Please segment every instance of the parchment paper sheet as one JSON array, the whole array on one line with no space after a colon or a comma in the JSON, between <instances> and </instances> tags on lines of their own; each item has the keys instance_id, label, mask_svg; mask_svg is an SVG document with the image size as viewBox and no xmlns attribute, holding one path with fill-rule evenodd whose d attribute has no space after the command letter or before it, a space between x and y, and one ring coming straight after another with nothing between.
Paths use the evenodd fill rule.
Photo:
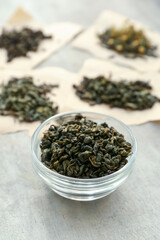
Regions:
<instances>
[{"instance_id":1,"label":"parchment paper sheet","mask_svg":"<svg viewBox=\"0 0 160 240\"><path fill-rule=\"evenodd\" d=\"M111 108L107 105L103 104L99 105L90 106L87 102L83 101L76 95L74 90L72 86L68 84L66 91L70 93L65 101L66 105L66 109L73 110L71 111L77 110L81 110L97 112L109 115L115 117L123 122L128 125L142 124L148 121L153 121L160 120L160 103L156 103L151 109L139 111L131 111L123 109L117 108ZM79 84L83 78L83 76L94 77L101 75L108 77L112 73L112 79L116 81L123 79L127 81L134 80L149 81L153 89L152 93L160 98L160 74L151 72L144 74L140 73L124 68L116 66L116 65L106 61L93 59L88 59L84 64L81 70L77 79L77 84ZM72 85L76 83L74 81Z\"/></svg>"},{"instance_id":2,"label":"parchment paper sheet","mask_svg":"<svg viewBox=\"0 0 160 240\"><path fill-rule=\"evenodd\" d=\"M6 84L11 77L33 76L34 82L38 85L45 83L52 84L59 84L59 88L54 88L52 92L48 97L59 106L58 112L79 111L91 111L109 115L115 117L123 122L128 125L139 124L149 121L153 121L160 120L160 103L156 103L151 109L140 111L131 111L118 108L111 108L107 105L104 104L91 106L86 102L81 100L75 93L75 89L73 88L73 84L79 84L83 77L83 76L94 77L100 75L104 75L107 77L112 73L112 79L116 81L123 79L128 80L133 80L149 81L154 90L151 92L160 98L160 73L149 72L146 74L138 73L132 70L116 66L116 65L103 60L89 59L84 64L79 74L72 73L60 68L51 68L51 67L27 71L0 71L0 83ZM31 136L38 126L39 126L40 122L28 123L20 123L16 118L7 116L0 116L0 133L16 132L22 130L29 130L29 133Z\"/></svg>"},{"instance_id":3,"label":"parchment paper sheet","mask_svg":"<svg viewBox=\"0 0 160 240\"><path fill-rule=\"evenodd\" d=\"M48 95L49 99L55 103L59 106L58 112L62 112L66 110L65 107L65 101L67 98L69 94L66 90L67 85L71 85L74 80L76 79L76 75L65 70L58 68L54 67L56 68L45 68L34 70L20 72L18 71L1 71L0 74L0 84L6 84L11 78L12 77L18 77L29 76L33 77L34 83L38 85L40 85L44 83L47 84L57 84L60 86L57 88L53 88L52 94ZM33 133L40 124L40 122L27 123L23 122L19 122L19 120L11 116L1 116L0 114L0 133L6 133L19 131L24 130L29 130L29 134L32 135Z\"/></svg>"},{"instance_id":4,"label":"parchment paper sheet","mask_svg":"<svg viewBox=\"0 0 160 240\"><path fill-rule=\"evenodd\" d=\"M126 19L127 19L126 17L111 11L105 10L107 11L102 12L102 13L96 21L93 26L92 26L87 30L85 31L76 38L73 43L73 47L79 48L90 52L97 57L105 59L109 59L115 63L131 67L139 71L143 71L160 70L160 34L156 32L150 30L149 28L142 24L136 21L128 19L129 22L134 24L134 26L138 29L143 29L144 32L153 45L155 45L159 48L155 51L158 56L157 58L151 57L140 58L132 59L126 58L120 55L114 51L112 50L107 49L101 45L99 38L98 39L97 34L104 32L107 28L109 28L113 25L117 27L121 27Z\"/></svg>"},{"instance_id":5,"label":"parchment paper sheet","mask_svg":"<svg viewBox=\"0 0 160 240\"><path fill-rule=\"evenodd\" d=\"M31 29L42 30L43 33L47 35L51 35L53 39L50 39L42 41L37 52L31 52L28 54L28 58L24 57L19 57L14 59L10 62L8 64L7 59L7 55L6 50L2 49L0 49L0 69L8 68L11 69L19 69L29 69L33 68L43 61L55 52L61 48L83 29L82 28L81 26L77 24L69 22L63 22L50 24L46 25L42 24L38 24L32 17L21 8L18 8L11 18L8 21L4 26L5 27L2 28L11 30L13 29L17 29L17 30L27 26L31 28ZM1 29L0 33L3 30Z\"/></svg>"}]
</instances>

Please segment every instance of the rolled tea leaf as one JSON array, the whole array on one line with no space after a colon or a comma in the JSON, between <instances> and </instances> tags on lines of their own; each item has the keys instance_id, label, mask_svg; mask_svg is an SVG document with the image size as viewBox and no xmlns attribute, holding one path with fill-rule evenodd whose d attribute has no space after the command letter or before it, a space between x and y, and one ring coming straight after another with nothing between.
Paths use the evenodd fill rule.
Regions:
<instances>
[{"instance_id":1,"label":"rolled tea leaf","mask_svg":"<svg viewBox=\"0 0 160 240\"><path fill-rule=\"evenodd\" d=\"M32 51L33 52L37 52L40 44L43 40L52 38L52 36L48 36L44 35L42 31L38 30L38 31L33 30L29 28L23 28L22 30L18 31L14 30L12 31L8 31L4 30L0 36L0 48L5 49L7 52L8 62L11 62L14 58L21 57L27 57L28 52Z\"/></svg>"},{"instance_id":2,"label":"rolled tea leaf","mask_svg":"<svg viewBox=\"0 0 160 240\"><path fill-rule=\"evenodd\" d=\"M95 178L104 176L115 172L122 168L127 162L127 157L132 154L132 148L131 144L127 142L124 138L124 136L117 131L113 127L109 127L106 123L98 124L92 120L88 120L81 115L76 115L73 120L67 121L60 125L51 125L47 131L45 132L40 144L41 152L41 160L44 165L50 169L60 174L76 178Z\"/></svg>"},{"instance_id":3,"label":"rolled tea leaf","mask_svg":"<svg viewBox=\"0 0 160 240\"><path fill-rule=\"evenodd\" d=\"M152 108L152 107L155 103L160 101L157 97L151 94L152 87L146 82L143 82L138 80L134 82L132 81L124 81L126 80L118 81L112 81L111 78L107 78L103 76L99 76L95 78L92 78L84 77L80 84L78 86L74 85L73 87L76 89L76 93L80 99L84 100L92 105L99 104L103 104L101 103L107 104L111 107L115 107L133 110L142 110Z\"/></svg>"},{"instance_id":4,"label":"rolled tea leaf","mask_svg":"<svg viewBox=\"0 0 160 240\"><path fill-rule=\"evenodd\" d=\"M59 87L56 85L47 85L45 84L38 86L33 83L33 79L30 77L25 77L23 78L14 78L9 81L8 84L2 87L2 91L0 95L0 114L3 115L8 115L17 117L20 121L31 122L35 121L39 121L43 122L43 121L57 113L58 108L57 106L53 106L53 102L49 101L49 100L46 95L47 93L51 92L51 89L55 87Z\"/></svg>"},{"instance_id":5,"label":"rolled tea leaf","mask_svg":"<svg viewBox=\"0 0 160 240\"><path fill-rule=\"evenodd\" d=\"M103 33L99 35L98 36L103 46L109 49L111 49L122 55L129 58L133 58L147 56L156 57L156 55L155 51L157 47L152 45L150 41L146 36L143 30L136 30L134 26L129 24L123 24L125 25L118 29L117 28L113 26L108 29Z\"/></svg>"}]
</instances>

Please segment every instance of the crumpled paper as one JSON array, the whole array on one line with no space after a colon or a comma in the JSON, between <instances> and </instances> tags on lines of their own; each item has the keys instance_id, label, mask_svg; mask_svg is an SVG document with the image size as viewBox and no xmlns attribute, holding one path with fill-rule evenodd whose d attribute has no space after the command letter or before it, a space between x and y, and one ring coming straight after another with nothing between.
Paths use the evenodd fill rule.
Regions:
<instances>
[{"instance_id":1,"label":"crumpled paper","mask_svg":"<svg viewBox=\"0 0 160 240\"><path fill-rule=\"evenodd\" d=\"M43 40L41 43L37 52L29 52L28 54L28 58L26 57L19 57L14 59L10 62L7 62L7 54L6 50L2 49L0 49L0 69L6 69L4 68L18 70L27 69L31 69L35 67L55 52L61 48L81 31L82 31L82 27L79 25L74 23L68 22L62 22L50 24L40 24L35 21L32 16L31 16L21 8L18 8L13 15L6 23L3 27L3 29L7 29L9 30L16 29L18 30L24 27L30 27L31 29L40 30L46 35L51 35L52 39ZM0 33L3 30L1 29Z\"/></svg>"},{"instance_id":2,"label":"crumpled paper","mask_svg":"<svg viewBox=\"0 0 160 240\"><path fill-rule=\"evenodd\" d=\"M110 108L109 105L102 104L91 106L87 102L83 101L75 94L75 90L73 88L73 84L77 85L83 80L83 76L92 77L96 77L100 75L103 75L107 77L111 74L113 80L117 81L121 80L132 81L138 80L145 81L149 82L153 89L151 93L160 98L160 73L149 72L144 74L136 72L132 70L125 68L117 66L116 65L106 61L95 59L88 59L84 64L78 76L77 77L77 81L72 81L72 84L68 84L66 90L69 93L65 101L66 109L71 111L80 110L96 112L109 115L118 119L128 125L132 125L141 124L150 121L155 121L160 120L160 102L157 103L150 109L140 111L136 110L137 111L128 110L117 108Z\"/></svg>"},{"instance_id":3,"label":"crumpled paper","mask_svg":"<svg viewBox=\"0 0 160 240\"><path fill-rule=\"evenodd\" d=\"M121 27L126 19L127 19L126 17L114 12L106 10L106 11L102 12L101 14L96 21L93 26L92 26L77 37L74 41L72 45L74 47L85 50L90 52L94 55L99 58L105 59L109 59L113 62L117 64L123 65L127 67L130 67L142 72L149 71L156 71L160 70L160 34L149 29L149 28L142 24L134 20L132 20L128 19L128 20L129 22L134 24L134 26L138 29L142 29L148 38L152 43L154 45L158 47L155 53L159 56L156 58L147 56L144 58L138 58L132 59L126 58L112 50L106 48L102 46L100 41L97 35L104 32L105 30L109 28L113 25L117 27Z\"/></svg>"}]
</instances>

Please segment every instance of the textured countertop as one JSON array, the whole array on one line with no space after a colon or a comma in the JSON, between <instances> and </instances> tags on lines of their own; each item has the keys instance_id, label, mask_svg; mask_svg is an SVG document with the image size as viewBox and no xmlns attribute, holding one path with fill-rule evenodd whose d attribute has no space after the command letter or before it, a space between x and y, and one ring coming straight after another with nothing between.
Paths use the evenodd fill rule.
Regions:
<instances>
[{"instance_id":1,"label":"textured countertop","mask_svg":"<svg viewBox=\"0 0 160 240\"><path fill-rule=\"evenodd\" d=\"M0 135L0 240L27 240L31 239L42 240L107 240L160 240L160 176L159 172L160 166L160 122L148 123L138 126L132 126L131 128L137 140L138 146L138 152L134 170L131 176L120 188L110 195L100 200L89 202L78 202L65 199L59 196L46 187L32 169L30 150L30 138L27 132L20 132L12 134ZM120 0L122 1L114 0L110 1L102 0L97 1L89 0L50 0L18 1L0 0L0 19L1 25L11 14L20 3L26 9L39 21L43 22L64 21L73 21L88 27L95 19L102 10L107 9L114 10L143 22L155 30L160 31L160 23L159 19L160 7L160 0L155 0L151 1L147 0L138 1ZM59 66L74 72L79 71L85 59L89 58L92 55L73 49L68 45L44 63L39 67L52 66Z\"/></svg>"}]
</instances>

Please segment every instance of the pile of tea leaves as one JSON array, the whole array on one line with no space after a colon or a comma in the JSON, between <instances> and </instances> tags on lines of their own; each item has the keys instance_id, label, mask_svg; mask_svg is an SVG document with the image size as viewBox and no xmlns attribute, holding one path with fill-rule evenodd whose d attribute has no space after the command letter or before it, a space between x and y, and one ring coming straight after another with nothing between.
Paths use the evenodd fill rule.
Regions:
<instances>
[{"instance_id":1,"label":"pile of tea leaves","mask_svg":"<svg viewBox=\"0 0 160 240\"><path fill-rule=\"evenodd\" d=\"M17 30L9 31L4 30L1 34L0 37L0 48L2 48L6 50L7 52L8 62L11 62L14 58L21 57L27 57L28 52L32 51L33 52L39 51L38 50L39 45L43 40L47 39L51 39L53 37L51 36L45 36L42 31L38 30L38 31L33 30L29 28L23 28L22 30L18 31Z\"/></svg>"},{"instance_id":2,"label":"pile of tea leaves","mask_svg":"<svg viewBox=\"0 0 160 240\"><path fill-rule=\"evenodd\" d=\"M57 113L58 108L57 106L53 107L53 103L47 98L46 94L50 92L51 92L52 88L57 87L59 86L55 85L48 85L44 84L44 85L37 86L33 83L33 79L30 77L25 77L23 78L12 78L8 83L8 84L2 87L0 97L0 115L8 115L16 117L21 121L30 122L36 121L40 121L42 122L53 115Z\"/></svg>"},{"instance_id":3,"label":"pile of tea leaves","mask_svg":"<svg viewBox=\"0 0 160 240\"><path fill-rule=\"evenodd\" d=\"M44 134L40 144L41 150L41 159L42 163L50 169L60 174L76 178L95 178L100 177L111 174L117 171L123 167L127 162L127 157L132 154L132 147L130 143L126 142L123 135L116 131L113 127L109 127L107 123L97 124L96 122L87 119L81 115L77 115L71 120L69 120L58 126L52 125L49 128Z\"/></svg>"},{"instance_id":4,"label":"pile of tea leaves","mask_svg":"<svg viewBox=\"0 0 160 240\"><path fill-rule=\"evenodd\" d=\"M156 46L152 46L151 42L149 40L145 35L145 33L141 30L136 30L134 26L129 24L124 24L124 26L119 29L113 26L105 31L105 32L99 35L98 36L103 46L109 49L111 49L129 58L133 58L145 56L149 56L156 57L155 51L157 48Z\"/></svg>"},{"instance_id":5,"label":"pile of tea leaves","mask_svg":"<svg viewBox=\"0 0 160 240\"><path fill-rule=\"evenodd\" d=\"M72 86L76 89L76 93L79 97L81 99L91 104L92 105L99 104L103 104L101 103L107 104L111 107L115 107L133 110L142 110L152 108L152 107L155 103L160 101L157 97L151 94L152 87L147 82L137 81L124 81L126 80L118 81L112 81L110 77L107 78L103 76L99 76L95 78L90 78L84 77L79 86L74 85Z\"/></svg>"}]
</instances>

